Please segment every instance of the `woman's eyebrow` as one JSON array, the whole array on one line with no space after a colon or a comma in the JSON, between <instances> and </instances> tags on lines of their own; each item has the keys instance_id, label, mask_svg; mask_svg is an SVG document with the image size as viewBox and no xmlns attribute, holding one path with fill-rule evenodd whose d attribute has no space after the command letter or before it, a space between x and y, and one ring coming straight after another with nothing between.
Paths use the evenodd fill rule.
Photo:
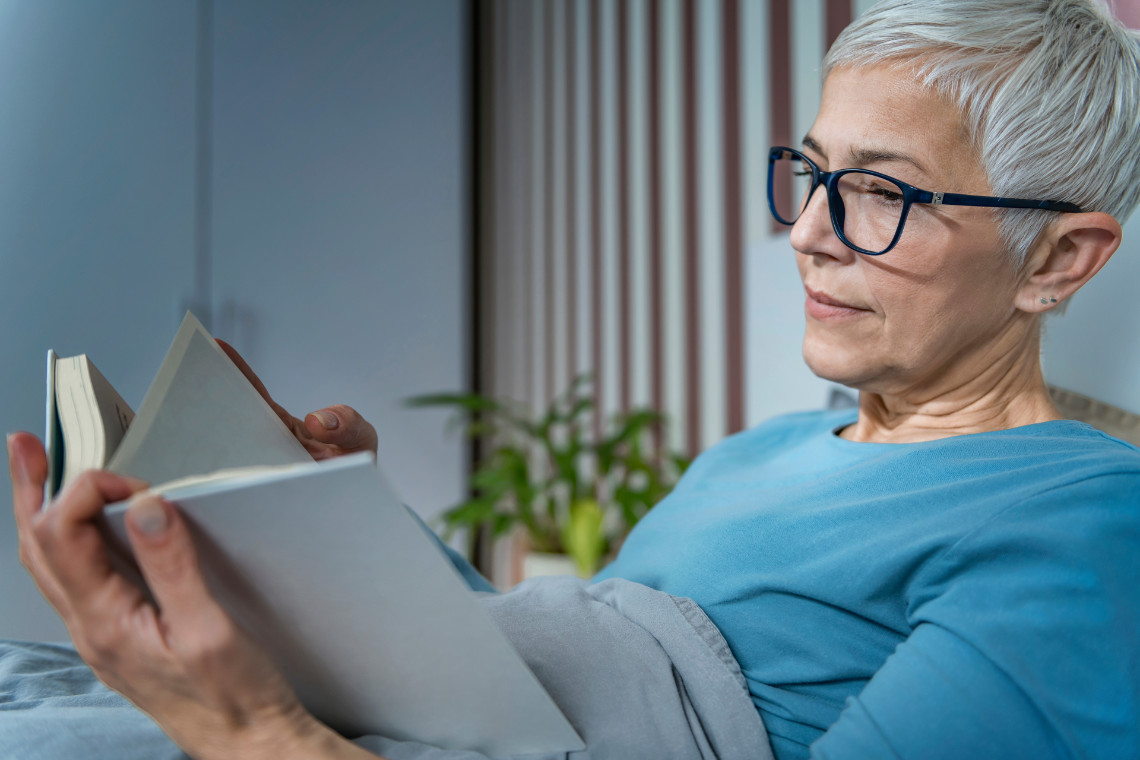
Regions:
<instances>
[{"instance_id":1,"label":"woman's eyebrow","mask_svg":"<svg viewBox=\"0 0 1140 760\"><path fill-rule=\"evenodd\" d=\"M850 161L844 168L861 168L871 164L882 162L900 162L912 165L926 176L930 176L925 166L910 154L884 148L872 147L852 148L849 154ZM823 158L828 160L828 155L821 145L809 134L803 138L802 143L805 148L817 154Z\"/></svg>"},{"instance_id":2,"label":"woman's eyebrow","mask_svg":"<svg viewBox=\"0 0 1140 760\"><path fill-rule=\"evenodd\" d=\"M871 164L883 162L898 162L907 163L913 166L925 175L929 176L929 172L924 165L911 155L894 150L870 147L872 148L856 148L851 151L850 158L854 167L861 167Z\"/></svg>"},{"instance_id":3,"label":"woman's eyebrow","mask_svg":"<svg viewBox=\"0 0 1140 760\"><path fill-rule=\"evenodd\" d=\"M804 136L802 140L802 145L806 148L825 158L828 157L826 153L817 141L809 134Z\"/></svg>"}]
</instances>

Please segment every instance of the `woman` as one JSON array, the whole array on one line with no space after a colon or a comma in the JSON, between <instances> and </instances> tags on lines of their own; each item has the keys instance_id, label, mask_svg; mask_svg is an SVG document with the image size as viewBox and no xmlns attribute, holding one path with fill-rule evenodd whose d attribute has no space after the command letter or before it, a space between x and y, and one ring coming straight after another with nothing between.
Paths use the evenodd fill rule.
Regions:
<instances>
[{"instance_id":1,"label":"woman","mask_svg":"<svg viewBox=\"0 0 1140 760\"><path fill-rule=\"evenodd\" d=\"M1041 318L1071 298L1111 257L1140 192L1140 51L1137 40L1085 0L887 0L847 29L827 56L821 110L800 148L771 151L772 210L787 224L806 293L804 357L815 374L860 390L858 413L793 414L731 438L700 457L673 494L643 521L599 579L622 578L698 603L727 640L778 758L1138 757L1140 747L1140 451L1078 423L1062 420L1049 398L1039 365ZM150 497L133 506L130 527L143 568L164 605L161 616L100 564L102 547L90 523L106 501L127 497L140 485L103 473L90 473L48 512L39 511L44 462L38 442L22 434L8 441L23 559L67 622L78 649L106 682L132 699L193 757L347 757L367 754L307 716L274 668L219 610L202 587L176 510ZM330 430L312 415L298 428L322 447L366 428L341 407ZM662 757L669 748L647 746L639 756Z\"/></svg>"}]
</instances>

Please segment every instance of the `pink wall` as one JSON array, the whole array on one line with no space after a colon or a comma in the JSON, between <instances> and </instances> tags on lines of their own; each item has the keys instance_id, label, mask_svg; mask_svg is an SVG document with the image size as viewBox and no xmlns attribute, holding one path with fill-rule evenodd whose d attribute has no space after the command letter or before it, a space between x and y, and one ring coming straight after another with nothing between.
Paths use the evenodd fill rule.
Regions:
<instances>
[{"instance_id":1,"label":"pink wall","mask_svg":"<svg viewBox=\"0 0 1140 760\"><path fill-rule=\"evenodd\" d=\"M1134 29L1140 29L1140 0L1116 0L1113 4L1115 15L1125 24Z\"/></svg>"}]
</instances>

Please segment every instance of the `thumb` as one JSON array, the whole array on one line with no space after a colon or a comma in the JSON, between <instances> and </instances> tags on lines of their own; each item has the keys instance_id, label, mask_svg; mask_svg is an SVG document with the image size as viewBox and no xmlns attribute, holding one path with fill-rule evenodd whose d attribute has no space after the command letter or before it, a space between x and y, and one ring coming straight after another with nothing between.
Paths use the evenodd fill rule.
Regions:
<instances>
[{"instance_id":1,"label":"thumb","mask_svg":"<svg viewBox=\"0 0 1140 760\"><path fill-rule=\"evenodd\" d=\"M147 492L134 498L126 513L129 539L141 572L162 614L175 629L179 628L179 621L197 619L208 609L212 611L218 608L202 577L197 555L188 526L174 506L153 493Z\"/></svg>"},{"instance_id":2,"label":"thumb","mask_svg":"<svg viewBox=\"0 0 1140 760\"><path fill-rule=\"evenodd\" d=\"M337 448L342 454L357 451L377 451L378 438L374 427L355 410L345 405L334 405L307 415L304 421L306 431L316 440Z\"/></svg>"},{"instance_id":3,"label":"thumb","mask_svg":"<svg viewBox=\"0 0 1140 760\"><path fill-rule=\"evenodd\" d=\"M7 443L9 458L9 468L12 485L17 522L24 521L41 508L44 496L44 485L48 472L47 456L39 442L35 437L27 433L16 433L8 436Z\"/></svg>"}]
</instances>

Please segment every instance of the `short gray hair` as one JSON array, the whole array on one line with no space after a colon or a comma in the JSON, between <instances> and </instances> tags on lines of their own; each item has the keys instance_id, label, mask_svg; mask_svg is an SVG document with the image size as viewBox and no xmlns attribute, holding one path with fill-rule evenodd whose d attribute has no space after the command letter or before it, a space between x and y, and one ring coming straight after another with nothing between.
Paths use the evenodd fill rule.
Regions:
<instances>
[{"instance_id":1,"label":"short gray hair","mask_svg":"<svg viewBox=\"0 0 1140 760\"><path fill-rule=\"evenodd\" d=\"M1104 211L1123 223L1140 201L1140 38L1113 19L1108 9L1090 0L884 0L867 11L840 35L824 60L823 76L835 68L898 64L912 66L917 79L957 104L996 196L1070 201L1089 211ZM999 210L1000 231L1016 263L1023 262L1036 239L1059 212Z\"/></svg>"}]
</instances>

